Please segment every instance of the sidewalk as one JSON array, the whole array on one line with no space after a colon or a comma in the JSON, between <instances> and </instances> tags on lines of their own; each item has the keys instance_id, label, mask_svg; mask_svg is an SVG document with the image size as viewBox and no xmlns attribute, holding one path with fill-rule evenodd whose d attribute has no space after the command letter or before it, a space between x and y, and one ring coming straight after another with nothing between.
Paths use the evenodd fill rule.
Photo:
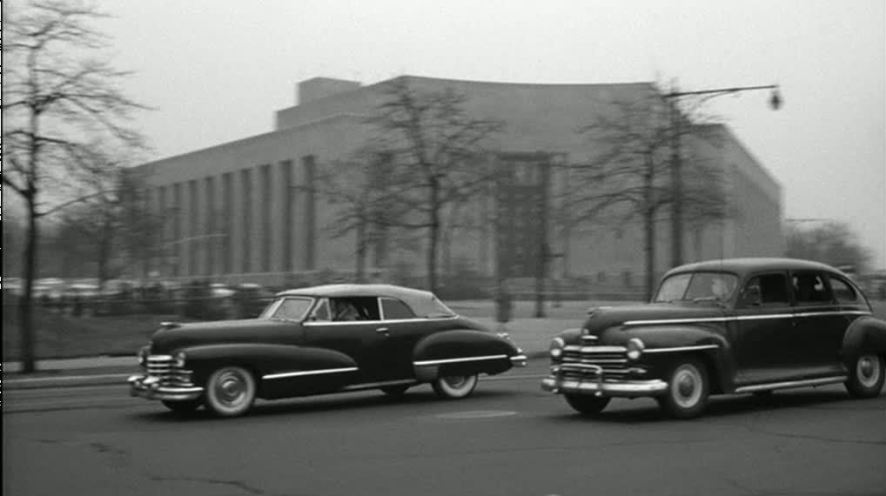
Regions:
<instances>
[{"instance_id":1,"label":"sidewalk","mask_svg":"<svg viewBox=\"0 0 886 496\"><path fill-rule=\"evenodd\" d=\"M63 359L37 360L37 373L26 375L21 374L21 362L3 362L3 388L8 389L28 389L75 386L124 385L128 376L139 372L134 350L132 356L105 356ZM551 339L562 330L580 325L581 319L545 318L519 318L502 325L489 318L478 317L473 319L495 331L508 332L515 343L531 358L539 358L545 356Z\"/></svg>"}]
</instances>

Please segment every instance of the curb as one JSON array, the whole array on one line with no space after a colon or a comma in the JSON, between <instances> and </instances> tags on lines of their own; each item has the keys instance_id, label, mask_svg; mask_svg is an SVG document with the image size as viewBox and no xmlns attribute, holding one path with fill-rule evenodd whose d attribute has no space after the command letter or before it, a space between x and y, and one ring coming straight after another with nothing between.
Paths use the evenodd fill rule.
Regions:
<instances>
[{"instance_id":1,"label":"curb","mask_svg":"<svg viewBox=\"0 0 886 496\"><path fill-rule=\"evenodd\" d=\"M24 378L7 379L3 381L4 389L9 390L42 389L47 388L70 387L105 386L115 385L120 386L126 385L126 379L133 374L128 373L126 374L104 374L82 375L66 375L54 377Z\"/></svg>"},{"instance_id":2,"label":"curb","mask_svg":"<svg viewBox=\"0 0 886 496\"><path fill-rule=\"evenodd\" d=\"M68 370L50 377L26 377L4 378L2 385L4 390L19 390L73 387L106 386L125 386L127 378L139 371L135 370L127 373L82 374L75 370ZM548 355L546 351L525 352L529 360L545 359Z\"/></svg>"}]
</instances>

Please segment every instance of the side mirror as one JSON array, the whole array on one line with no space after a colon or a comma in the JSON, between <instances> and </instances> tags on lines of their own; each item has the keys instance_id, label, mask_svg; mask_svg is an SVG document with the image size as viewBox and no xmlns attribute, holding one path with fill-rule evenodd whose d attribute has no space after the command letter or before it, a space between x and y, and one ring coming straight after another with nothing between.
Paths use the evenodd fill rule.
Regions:
<instances>
[{"instance_id":1,"label":"side mirror","mask_svg":"<svg viewBox=\"0 0 886 496\"><path fill-rule=\"evenodd\" d=\"M760 306L762 303L762 296L760 288L757 286L750 286L743 291L742 296L742 303L747 306Z\"/></svg>"}]
</instances>

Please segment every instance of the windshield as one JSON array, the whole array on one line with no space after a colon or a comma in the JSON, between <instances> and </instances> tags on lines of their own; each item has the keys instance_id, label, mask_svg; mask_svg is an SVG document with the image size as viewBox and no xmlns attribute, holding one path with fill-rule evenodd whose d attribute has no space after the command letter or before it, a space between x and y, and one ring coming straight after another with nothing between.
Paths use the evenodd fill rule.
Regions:
<instances>
[{"instance_id":1,"label":"windshield","mask_svg":"<svg viewBox=\"0 0 886 496\"><path fill-rule=\"evenodd\" d=\"M312 305L313 299L304 297L286 297L276 299L263 310L259 317L261 319L299 321L303 319L305 315Z\"/></svg>"},{"instance_id":2,"label":"windshield","mask_svg":"<svg viewBox=\"0 0 886 496\"><path fill-rule=\"evenodd\" d=\"M653 302L694 301L692 302L708 301L724 302L730 299L737 286L738 278L734 274L715 272L697 272L693 273L677 274L669 277L663 281Z\"/></svg>"}]
</instances>

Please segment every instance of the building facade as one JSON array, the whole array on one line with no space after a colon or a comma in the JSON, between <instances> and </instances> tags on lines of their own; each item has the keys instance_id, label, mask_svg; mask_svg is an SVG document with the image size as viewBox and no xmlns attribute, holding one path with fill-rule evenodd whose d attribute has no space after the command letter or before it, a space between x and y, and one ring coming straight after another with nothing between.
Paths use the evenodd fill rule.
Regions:
<instances>
[{"instance_id":1,"label":"building facade","mask_svg":"<svg viewBox=\"0 0 886 496\"><path fill-rule=\"evenodd\" d=\"M163 279L206 279L224 282L257 282L282 288L324 271L344 273L354 270L354 239L334 236L334 208L314 187L322 174L335 173L336 165L366 143L373 133L367 120L382 100L384 82L366 86L350 81L316 78L297 84L297 105L277 111L274 131L145 164L136 169L145 182L151 209L164 219L152 272ZM548 260L543 271L556 280L582 278L599 288L613 291L641 289L644 269L642 226L639 220L625 217L614 223L592 223L563 228L555 217L562 207L561 193L571 179L556 165L582 162L600 147L580 131L596 113L607 112L600 102L645 98L658 93L650 83L553 85L477 82L402 76L409 86L425 93L450 89L464 95L467 114L504 124L487 147L497 170L498 187L447 213L458 218L457 227L445 231L440 253L440 273L466 269L486 277L528 278L539 274L538 259ZM781 187L725 126L713 126L708 130L718 136L717 142L690 142L685 146L720 169L731 215L686 229L685 254L687 261L730 256L781 255L785 249L781 231ZM408 243L390 240L371 258L377 279L390 279L393 273L420 278L425 268L420 235ZM669 227L664 216L656 226L657 272L668 269Z\"/></svg>"}]
</instances>

